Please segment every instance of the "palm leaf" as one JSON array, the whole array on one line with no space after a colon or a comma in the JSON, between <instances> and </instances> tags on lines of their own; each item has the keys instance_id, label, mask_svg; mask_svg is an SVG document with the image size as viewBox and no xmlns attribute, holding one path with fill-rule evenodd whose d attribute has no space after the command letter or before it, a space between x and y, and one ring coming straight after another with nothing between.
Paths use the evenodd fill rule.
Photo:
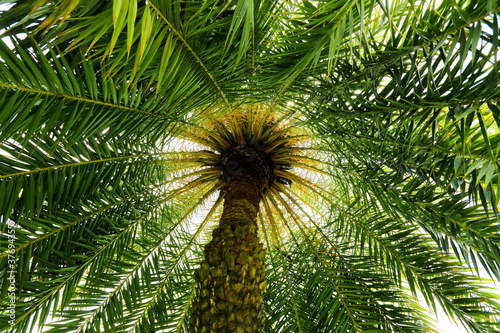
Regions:
<instances>
[{"instance_id":1,"label":"palm leaf","mask_svg":"<svg viewBox=\"0 0 500 333\"><path fill-rule=\"evenodd\" d=\"M0 233L0 290L5 307L13 297L10 280L15 277L15 317L11 320L6 306L0 324L5 331L96 332L187 332L195 290L193 275L221 212L222 197L217 194L223 186L217 152L253 128L259 136L275 143L267 149L279 155L278 181L260 205L260 236L267 250L267 288L264 298L266 332L416 332L434 329L429 313L439 308L473 332L499 331L499 294L486 289L485 272L495 281L500 280L499 168L500 126L498 60L500 4L496 1L467 0L434 2L349 0L321 1L35 1L15 0L0 15ZM264 123L272 115L276 125ZM293 130L285 125L292 118Z\"/></svg>"}]
</instances>

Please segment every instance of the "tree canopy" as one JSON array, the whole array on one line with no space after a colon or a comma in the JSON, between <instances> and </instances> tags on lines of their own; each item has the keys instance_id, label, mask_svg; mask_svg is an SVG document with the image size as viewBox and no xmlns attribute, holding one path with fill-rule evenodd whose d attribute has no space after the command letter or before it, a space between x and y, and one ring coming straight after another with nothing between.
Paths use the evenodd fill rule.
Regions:
<instances>
[{"instance_id":1,"label":"tree canopy","mask_svg":"<svg viewBox=\"0 0 500 333\"><path fill-rule=\"evenodd\" d=\"M495 0L376 0L182 0L74 0L0 1L10 7L0 12L0 272L2 303L0 330L26 332L36 329L53 332L186 332L195 288L193 276L222 209L214 153L226 133L220 122L233 114L270 115L296 138L297 151L285 150L282 172L262 204L259 217L260 235L266 250L265 332L427 332L433 325L427 310L440 308L472 332L500 332L500 295L485 287L484 275L498 282L500 278L499 172L500 168L499 2ZM15 302L14 316L8 308Z\"/></svg>"}]
</instances>

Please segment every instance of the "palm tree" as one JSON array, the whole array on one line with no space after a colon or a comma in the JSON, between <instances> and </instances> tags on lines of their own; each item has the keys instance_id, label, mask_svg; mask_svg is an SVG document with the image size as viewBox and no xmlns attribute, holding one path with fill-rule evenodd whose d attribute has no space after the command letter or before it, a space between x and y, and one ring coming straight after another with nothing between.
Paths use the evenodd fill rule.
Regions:
<instances>
[{"instance_id":1,"label":"palm tree","mask_svg":"<svg viewBox=\"0 0 500 333\"><path fill-rule=\"evenodd\" d=\"M2 329L11 332L51 331L56 332L427 332L434 326L428 312L440 309L474 333L500 331L500 296L485 286L485 275L497 282L500 278L499 171L500 167L499 4L496 0L390 1L346 0L295 1L265 0L29 1L10 1L0 16L0 179Z\"/></svg>"}]
</instances>

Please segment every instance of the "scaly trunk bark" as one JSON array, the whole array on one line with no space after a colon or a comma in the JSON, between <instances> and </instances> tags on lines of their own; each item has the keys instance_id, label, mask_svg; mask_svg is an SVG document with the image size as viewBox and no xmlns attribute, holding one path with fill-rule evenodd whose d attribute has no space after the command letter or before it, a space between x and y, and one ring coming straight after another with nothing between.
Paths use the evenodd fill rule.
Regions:
<instances>
[{"instance_id":1,"label":"scaly trunk bark","mask_svg":"<svg viewBox=\"0 0 500 333\"><path fill-rule=\"evenodd\" d=\"M264 325L262 298L266 284L265 279L265 267L264 263L265 251L259 241L257 231L257 217L261 197L268 178L269 172L265 157L255 150L238 155L237 159L228 162L234 169L229 171L229 176L225 190L223 211L219 225L213 232L213 239L205 248L205 258L195 275L196 287L196 294L193 304L189 327L189 333L227 332L235 333L258 333L263 331Z\"/></svg>"}]
</instances>

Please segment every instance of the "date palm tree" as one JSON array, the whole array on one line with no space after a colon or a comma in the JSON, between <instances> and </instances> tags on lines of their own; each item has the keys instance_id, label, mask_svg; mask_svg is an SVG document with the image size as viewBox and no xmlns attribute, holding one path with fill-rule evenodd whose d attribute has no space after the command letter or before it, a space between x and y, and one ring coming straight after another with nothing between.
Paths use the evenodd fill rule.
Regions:
<instances>
[{"instance_id":1,"label":"date palm tree","mask_svg":"<svg viewBox=\"0 0 500 333\"><path fill-rule=\"evenodd\" d=\"M499 170L500 166L499 4L498 0L386 1L354 0L204 0L107 0L2 1L0 53L0 272L2 303L0 330L19 332L428 332L435 326L429 312L441 310L472 332L500 332L500 296L486 286L487 279L500 280Z\"/></svg>"}]
</instances>

